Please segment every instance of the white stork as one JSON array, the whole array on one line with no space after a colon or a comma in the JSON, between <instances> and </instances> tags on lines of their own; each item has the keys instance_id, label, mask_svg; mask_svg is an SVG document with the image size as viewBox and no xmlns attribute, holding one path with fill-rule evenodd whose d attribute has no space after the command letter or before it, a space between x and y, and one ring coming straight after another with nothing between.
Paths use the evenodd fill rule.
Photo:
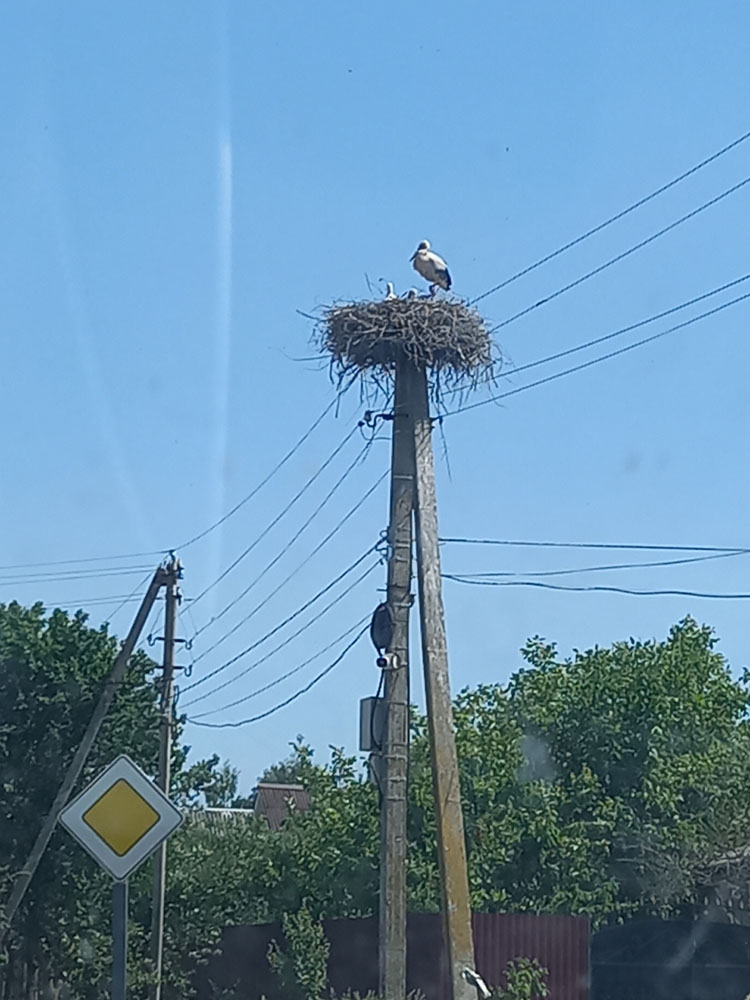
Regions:
<instances>
[{"instance_id":1,"label":"white stork","mask_svg":"<svg viewBox=\"0 0 750 1000\"><path fill-rule=\"evenodd\" d=\"M434 295L436 288L440 287L447 291L451 286L451 279L446 262L438 255L432 251L428 240L423 240L419 244L411 260L416 271L430 283L430 294Z\"/></svg>"},{"instance_id":2,"label":"white stork","mask_svg":"<svg viewBox=\"0 0 750 1000\"><path fill-rule=\"evenodd\" d=\"M392 282L386 282L386 292L385 299L393 299L397 297L394 290L394 286Z\"/></svg>"}]
</instances>

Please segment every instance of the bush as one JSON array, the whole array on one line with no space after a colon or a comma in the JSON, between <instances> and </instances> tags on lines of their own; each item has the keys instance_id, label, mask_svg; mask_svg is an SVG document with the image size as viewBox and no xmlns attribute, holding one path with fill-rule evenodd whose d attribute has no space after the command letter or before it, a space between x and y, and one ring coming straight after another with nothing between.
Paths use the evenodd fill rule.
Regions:
<instances>
[{"instance_id":1,"label":"bush","mask_svg":"<svg viewBox=\"0 0 750 1000\"><path fill-rule=\"evenodd\" d=\"M330 947L321 924L315 921L307 908L303 906L295 913L283 914L282 925L286 946L283 952L277 942L272 940L268 950L268 961L274 971L278 975L284 1000L320 1000L327 994L327 965Z\"/></svg>"},{"instance_id":2,"label":"bush","mask_svg":"<svg viewBox=\"0 0 750 1000\"><path fill-rule=\"evenodd\" d=\"M536 959L518 958L509 963L505 973L506 983L505 987L499 987L493 991L494 1000L544 1000L550 993L547 985L548 971L540 965Z\"/></svg>"}]
</instances>

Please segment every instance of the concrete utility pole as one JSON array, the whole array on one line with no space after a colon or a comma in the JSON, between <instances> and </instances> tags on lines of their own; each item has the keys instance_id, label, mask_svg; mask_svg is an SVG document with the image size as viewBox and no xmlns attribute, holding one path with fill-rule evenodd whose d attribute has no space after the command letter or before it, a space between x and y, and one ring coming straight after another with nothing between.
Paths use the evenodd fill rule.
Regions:
<instances>
[{"instance_id":1,"label":"concrete utility pole","mask_svg":"<svg viewBox=\"0 0 750 1000\"><path fill-rule=\"evenodd\" d=\"M426 370L419 368L414 404L416 482L415 497L416 547L424 678L430 736L439 861L442 889L442 906L449 965L450 1000L476 1000L476 993L463 976L464 970L475 968L469 891L460 786L448 668L447 645L442 595L432 436Z\"/></svg>"},{"instance_id":2,"label":"concrete utility pole","mask_svg":"<svg viewBox=\"0 0 750 1000\"><path fill-rule=\"evenodd\" d=\"M417 375L416 367L402 352L396 366L392 444L387 603L391 612L393 627L392 638L388 651L385 684L386 715L382 796L379 928L379 966L380 996L387 1000L402 1000L406 995L406 901L407 801L409 706L408 641L412 570L412 514L414 502L414 397Z\"/></svg>"},{"instance_id":3,"label":"concrete utility pole","mask_svg":"<svg viewBox=\"0 0 750 1000\"><path fill-rule=\"evenodd\" d=\"M170 788L174 697L174 658L177 609L180 598L178 583L180 575L180 563L173 557L166 567L165 623L163 641L163 670L162 681L158 786L168 796ZM152 903L151 954L155 979L151 989L152 1000L160 1000L163 954L164 912L166 881L166 859L167 843L165 839L156 851Z\"/></svg>"},{"instance_id":4,"label":"concrete utility pole","mask_svg":"<svg viewBox=\"0 0 750 1000\"><path fill-rule=\"evenodd\" d=\"M130 658L159 591L167 579L165 569L158 567L143 599L130 630L115 660L111 673L104 686L86 730L24 866L16 875L13 889L5 906L0 925L0 947L18 908L33 877L54 830L60 812L65 805L81 773L127 668Z\"/></svg>"}]
</instances>

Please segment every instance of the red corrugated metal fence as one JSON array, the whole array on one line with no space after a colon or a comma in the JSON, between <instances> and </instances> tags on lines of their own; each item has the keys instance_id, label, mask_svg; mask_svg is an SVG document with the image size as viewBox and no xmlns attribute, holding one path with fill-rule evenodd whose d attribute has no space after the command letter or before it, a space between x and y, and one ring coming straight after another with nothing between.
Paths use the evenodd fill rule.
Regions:
<instances>
[{"instance_id":1,"label":"red corrugated metal fence","mask_svg":"<svg viewBox=\"0 0 750 1000\"><path fill-rule=\"evenodd\" d=\"M587 918L562 915L508 914L475 914L473 920L477 969L490 986L502 984L507 963L517 958L535 958L549 973L550 1000L587 1000L589 993L589 923ZM210 1000L216 987L233 988L246 1000L258 1000L263 994L270 1000L276 1000L276 982L267 965L266 954L270 939L281 937L278 925L266 925L228 928L222 938L221 951L195 976L199 1000ZM339 995L351 990L363 994L378 987L378 967L377 918L326 920L323 926L330 944L329 979L333 991ZM407 973L409 990L418 990L429 1000L447 1000L447 966L442 940L442 922L439 914L416 913L409 915L407 926Z\"/></svg>"}]
</instances>

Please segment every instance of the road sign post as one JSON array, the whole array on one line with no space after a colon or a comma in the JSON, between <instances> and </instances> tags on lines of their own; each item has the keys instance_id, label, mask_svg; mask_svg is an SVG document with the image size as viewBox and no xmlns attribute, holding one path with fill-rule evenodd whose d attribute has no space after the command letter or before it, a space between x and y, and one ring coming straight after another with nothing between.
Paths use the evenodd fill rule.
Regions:
<instances>
[{"instance_id":1,"label":"road sign post","mask_svg":"<svg viewBox=\"0 0 750 1000\"><path fill-rule=\"evenodd\" d=\"M112 915L113 956L112 969L112 1000L126 1000L127 986L128 892L128 881L113 882Z\"/></svg>"},{"instance_id":2,"label":"road sign post","mask_svg":"<svg viewBox=\"0 0 750 1000\"><path fill-rule=\"evenodd\" d=\"M120 755L60 813L59 821L114 880L112 921L113 943L112 1000L125 1000L127 977L126 973L128 894L127 879L182 823L184 818L181 812L147 775L127 755Z\"/></svg>"}]
</instances>

